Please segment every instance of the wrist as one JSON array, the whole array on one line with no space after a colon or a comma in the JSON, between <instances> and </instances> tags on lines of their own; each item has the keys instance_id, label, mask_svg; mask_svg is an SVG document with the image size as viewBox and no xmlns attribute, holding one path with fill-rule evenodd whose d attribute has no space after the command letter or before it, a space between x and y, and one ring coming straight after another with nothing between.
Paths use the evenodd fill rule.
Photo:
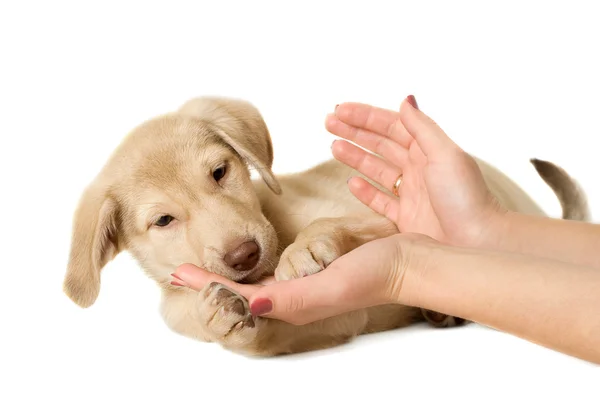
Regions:
<instances>
[{"instance_id":1,"label":"wrist","mask_svg":"<svg viewBox=\"0 0 600 403\"><path fill-rule=\"evenodd\" d=\"M459 317L468 320L472 320L472 313L481 307L475 307L468 301L472 300L473 293L478 293L490 284L488 277L490 267L497 268L499 262L502 267L505 263L497 260L501 254L480 249L442 245L442 247L432 250L421 265L417 266L418 270L407 271L406 286L399 303L409 306L421 308Z\"/></svg>"},{"instance_id":2,"label":"wrist","mask_svg":"<svg viewBox=\"0 0 600 403\"><path fill-rule=\"evenodd\" d=\"M476 248L494 250L503 250L505 241L510 231L512 224L514 213L508 210L502 209L496 209L485 222L479 237L470 244L465 246L469 248Z\"/></svg>"},{"instance_id":3,"label":"wrist","mask_svg":"<svg viewBox=\"0 0 600 403\"><path fill-rule=\"evenodd\" d=\"M398 268L398 271L403 273L401 285L392 295L393 303L420 307L422 302L422 296L425 291L428 280L447 258L455 252L455 248L438 242L432 239L428 238L424 241L419 240L412 243L408 253L404 252L401 261L402 267Z\"/></svg>"}]
</instances>

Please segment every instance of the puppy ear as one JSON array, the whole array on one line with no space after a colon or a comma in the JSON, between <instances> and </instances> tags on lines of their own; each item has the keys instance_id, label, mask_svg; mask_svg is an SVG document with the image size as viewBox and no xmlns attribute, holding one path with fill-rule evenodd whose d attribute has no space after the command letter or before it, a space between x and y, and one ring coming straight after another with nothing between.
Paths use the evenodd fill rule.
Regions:
<instances>
[{"instance_id":1,"label":"puppy ear","mask_svg":"<svg viewBox=\"0 0 600 403\"><path fill-rule=\"evenodd\" d=\"M87 308L95 302L99 294L100 286L100 272L103 267L118 254L119 250L117 235L117 205L115 201L108 197L105 190L97 184L93 184L85 190L75 214L72 232L72 240L69 261L63 285L63 289L67 296L81 307Z\"/></svg>"},{"instance_id":2,"label":"puppy ear","mask_svg":"<svg viewBox=\"0 0 600 403\"><path fill-rule=\"evenodd\" d=\"M256 107L243 100L214 97L200 97L188 101L179 109L178 113L194 117L209 123L221 138L234 148L246 162L257 170L265 182L274 193L281 194L281 188L272 171L273 157L273 149L270 134L262 116Z\"/></svg>"}]
</instances>

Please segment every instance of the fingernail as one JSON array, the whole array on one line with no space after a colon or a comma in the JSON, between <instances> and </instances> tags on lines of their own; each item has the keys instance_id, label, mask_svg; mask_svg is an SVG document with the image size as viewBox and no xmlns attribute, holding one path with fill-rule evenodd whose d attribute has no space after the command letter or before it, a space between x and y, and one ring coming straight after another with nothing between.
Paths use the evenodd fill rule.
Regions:
<instances>
[{"instance_id":1,"label":"fingernail","mask_svg":"<svg viewBox=\"0 0 600 403\"><path fill-rule=\"evenodd\" d=\"M264 315L272 311L273 307L272 301L268 299L264 298L260 299L258 299L251 304L250 306L250 310L253 316L259 316Z\"/></svg>"},{"instance_id":2,"label":"fingernail","mask_svg":"<svg viewBox=\"0 0 600 403\"><path fill-rule=\"evenodd\" d=\"M347 184L349 184L349 181L354 177L351 176L347 178Z\"/></svg>"},{"instance_id":3,"label":"fingernail","mask_svg":"<svg viewBox=\"0 0 600 403\"><path fill-rule=\"evenodd\" d=\"M419 109L418 106L417 102L414 96L413 95L409 95L407 98L407 100L415 109Z\"/></svg>"},{"instance_id":4,"label":"fingernail","mask_svg":"<svg viewBox=\"0 0 600 403\"><path fill-rule=\"evenodd\" d=\"M172 285L181 286L188 286L186 282L177 275L175 273L171 273L171 276L175 278L178 281L172 281L171 283Z\"/></svg>"},{"instance_id":5,"label":"fingernail","mask_svg":"<svg viewBox=\"0 0 600 403\"><path fill-rule=\"evenodd\" d=\"M332 149L337 140L334 140L331 144L331 147Z\"/></svg>"},{"instance_id":6,"label":"fingernail","mask_svg":"<svg viewBox=\"0 0 600 403\"><path fill-rule=\"evenodd\" d=\"M340 104L336 104L335 109L334 107L334 112L336 112L339 105Z\"/></svg>"}]
</instances>

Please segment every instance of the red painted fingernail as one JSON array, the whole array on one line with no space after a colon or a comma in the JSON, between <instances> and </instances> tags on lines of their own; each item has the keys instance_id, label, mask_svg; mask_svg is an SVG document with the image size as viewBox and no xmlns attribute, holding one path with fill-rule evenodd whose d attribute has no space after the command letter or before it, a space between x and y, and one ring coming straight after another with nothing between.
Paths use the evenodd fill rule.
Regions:
<instances>
[{"instance_id":1,"label":"red painted fingernail","mask_svg":"<svg viewBox=\"0 0 600 403\"><path fill-rule=\"evenodd\" d=\"M258 299L251 304L250 306L250 310L253 316L259 316L264 315L272 311L273 307L272 301L268 299L264 298L260 299Z\"/></svg>"},{"instance_id":2,"label":"red painted fingernail","mask_svg":"<svg viewBox=\"0 0 600 403\"><path fill-rule=\"evenodd\" d=\"M413 95L409 95L407 98L407 100L415 109L419 109L418 106L417 102L414 96Z\"/></svg>"},{"instance_id":3,"label":"red painted fingernail","mask_svg":"<svg viewBox=\"0 0 600 403\"><path fill-rule=\"evenodd\" d=\"M171 276L175 278L176 280L177 281L172 281L171 284L177 286L188 286L188 284L177 275L175 273L171 273Z\"/></svg>"}]
</instances>

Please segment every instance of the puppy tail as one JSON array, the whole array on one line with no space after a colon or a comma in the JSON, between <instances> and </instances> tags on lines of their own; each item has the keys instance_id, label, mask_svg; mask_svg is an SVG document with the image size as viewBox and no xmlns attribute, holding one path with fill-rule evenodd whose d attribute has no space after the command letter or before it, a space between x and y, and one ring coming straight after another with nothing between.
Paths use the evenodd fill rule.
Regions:
<instances>
[{"instance_id":1,"label":"puppy tail","mask_svg":"<svg viewBox=\"0 0 600 403\"><path fill-rule=\"evenodd\" d=\"M581 221L590 221L591 217L587 197L580 185L562 168L550 162L533 158L530 161L540 176L556 195L562 207L562 219Z\"/></svg>"}]
</instances>

